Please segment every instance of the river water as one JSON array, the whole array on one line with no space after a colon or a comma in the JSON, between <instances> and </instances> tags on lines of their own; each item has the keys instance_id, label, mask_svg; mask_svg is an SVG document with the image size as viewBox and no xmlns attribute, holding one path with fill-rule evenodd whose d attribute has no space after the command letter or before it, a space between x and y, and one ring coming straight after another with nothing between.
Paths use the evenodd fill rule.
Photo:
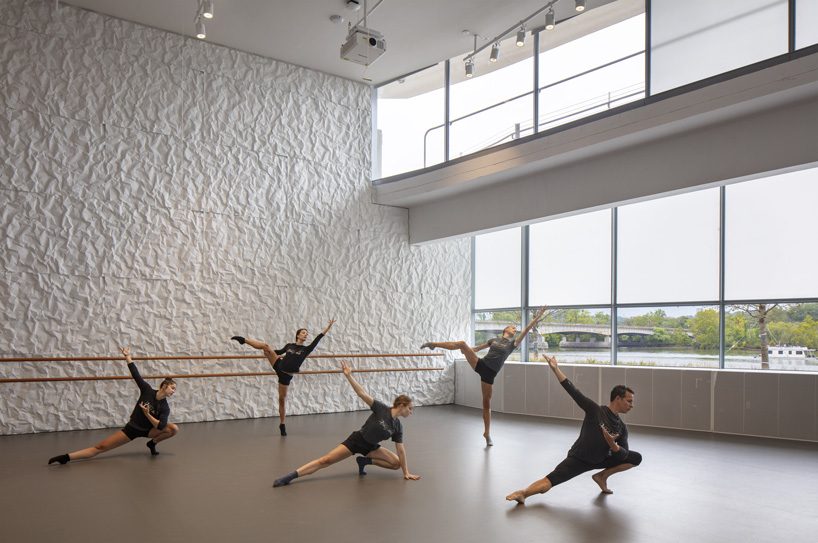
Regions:
<instances>
[{"instance_id":1,"label":"river water","mask_svg":"<svg viewBox=\"0 0 818 543\"><path fill-rule=\"evenodd\" d=\"M641 349L623 348L618 351L617 365L625 365L657 367L719 368L718 352L698 351L652 351ZM559 361L570 364L587 363L610 364L610 349L548 349L545 353L557 356ZM769 362L770 370L818 372L818 359L781 359L771 358ZM725 369L762 369L759 356L744 352L740 354L728 354L725 358ZM531 353L531 361L545 361L538 359Z\"/></svg>"}]
</instances>

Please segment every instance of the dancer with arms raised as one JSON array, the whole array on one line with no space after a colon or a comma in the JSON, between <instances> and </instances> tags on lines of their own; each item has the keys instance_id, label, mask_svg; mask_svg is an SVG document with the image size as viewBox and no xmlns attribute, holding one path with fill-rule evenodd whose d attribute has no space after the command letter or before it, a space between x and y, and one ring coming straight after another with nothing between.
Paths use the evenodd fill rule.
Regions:
<instances>
[{"instance_id":1,"label":"dancer with arms raised","mask_svg":"<svg viewBox=\"0 0 818 543\"><path fill-rule=\"evenodd\" d=\"M140 437L150 438L147 445L152 455L159 455L156 446L159 442L175 436L178 432L178 425L168 422L170 408L167 399L174 395L176 391L176 385L173 379L167 378L162 381L158 390L153 389L141 376L132 360L130 352L128 347L119 347L127 362L130 373L140 390L140 395L129 421L122 429L111 435L92 447L53 457L47 462L51 464L57 462L64 464L72 460L92 458L100 454L111 450Z\"/></svg>"},{"instance_id":2,"label":"dancer with arms raised","mask_svg":"<svg viewBox=\"0 0 818 543\"><path fill-rule=\"evenodd\" d=\"M300 372L301 366L320 341L331 329L336 320L332 319L321 333L317 335L309 345L304 345L308 335L307 329L301 328L296 331L295 338L295 343L289 343L280 349L275 350L266 342L256 339L234 336L230 338L241 344L245 344L262 351L276 373L279 382L278 387L279 425L280 435L287 436L285 421L286 415L286 400L289 386L294 374Z\"/></svg>"},{"instance_id":3,"label":"dancer with arms raised","mask_svg":"<svg viewBox=\"0 0 818 543\"><path fill-rule=\"evenodd\" d=\"M365 466L372 464L387 469L395 470L402 469L404 480L419 480L420 476L412 474L408 469L406 452L403 441L403 428L400 419L411 416L413 409L412 399L405 395L395 397L392 408L370 396L353 377L351 367L345 362L340 362L343 374L359 398L370 407L372 413L360 430L354 432L345 440L322 457L309 462L292 472L274 481L274 487L286 486L295 479L311 474L356 454L362 455L356 458L359 469L359 475L366 475ZM391 437L396 446L397 454L379 445L380 442Z\"/></svg>"},{"instance_id":4,"label":"dancer with arms raised","mask_svg":"<svg viewBox=\"0 0 818 543\"><path fill-rule=\"evenodd\" d=\"M494 380L508 357L520 344L531 329L535 327L546 311L546 307L539 309L524 330L518 336L516 326L510 325L504 328L500 337L490 339L485 343L471 348L465 341L433 342L424 343L421 348L435 349L458 350L462 353L473 370L481 376L482 412L484 424L484 436L487 446L493 446L493 441L490 434L491 416L491 410L490 406ZM476 353L488 347L490 351L481 359Z\"/></svg>"},{"instance_id":5,"label":"dancer with arms raised","mask_svg":"<svg viewBox=\"0 0 818 543\"><path fill-rule=\"evenodd\" d=\"M632 410L634 403L634 391L624 385L616 385L611 391L609 404L605 406L600 405L583 395L564 374L559 367L556 357L546 357L548 364L562 386L585 413L580 435L569 451L567 458L557 465L551 473L523 489L513 492L505 498L523 505L527 497L540 493L545 493L553 487L590 470L602 470L592 476L593 481L598 485L603 494L613 494L606 484L611 475L625 471L641 464L642 456L637 452L629 450L627 427L619 416Z\"/></svg>"}]
</instances>

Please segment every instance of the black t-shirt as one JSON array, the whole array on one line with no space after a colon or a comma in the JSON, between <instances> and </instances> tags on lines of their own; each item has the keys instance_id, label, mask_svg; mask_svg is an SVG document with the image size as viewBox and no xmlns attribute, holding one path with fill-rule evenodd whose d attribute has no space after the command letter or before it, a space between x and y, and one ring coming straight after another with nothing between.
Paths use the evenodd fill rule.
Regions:
<instances>
[{"instance_id":1,"label":"black t-shirt","mask_svg":"<svg viewBox=\"0 0 818 543\"><path fill-rule=\"evenodd\" d=\"M499 372L509 355L516 349L515 340L514 338L499 337L488 340L489 351L482 359L484 364L494 371Z\"/></svg>"},{"instance_id":2,"label":"black t-shirt","mask_svg":"<svg viewBox=\"0 0 818 543\"><path fill-rule=\"evenodd\" d=\"M140 390L140 395L135 407L130 417L129 424L134 427L140 430L147 431L154 427L141 409L140 404L145 403L149 404L151 415L160 421L156 429L162 430L166 427L170 411L169 405L166 399L158 400L156 397L157 391L152 388L141 376L133 363L129 363L128 368L133 378L137 384Z\"/></svg>"},{"instance_id":3,"label":"black t-shirt","mask_svg":"<svg viewBox=\"0 0 818 543\"><path fill-rule=\"evenodd\" d=\"M391 437L393 442L398 443L403 443L403 437L402 424L398 418L393 418L391 414L391 408L382 402L375 400L371 406L372 413L362 427L360 431L364 439L369 443L375 445Z\"/></svg>"},{"instance_id":4,"label":"black t-shirt","mask_svg":"<svg viewBox=\"0 0 818 543\"><path fill-rule=\"evenodd\" d=\"M610 434L620 434L616 441L621 448L615 456L622 459L628 455L628 433L626 425L618 415L612 412L608 406L602 406L582 394L567 378L561 383L563 387L585 413L580 435L569 451L568 455L593 465L600 463L613 454L601 432L600 425L604 423Z\"/></svg>"},{"instance_id":5,"label":"black t-shirt","mask_svg":"<svg viewBox=\"0 0 818 543\"><path fill-rule=\"evenodd\" d=\"M309 345L301 345L294 343L289 343L280 349L274 351L281 356L276 362L276 367L281 371L288 373L295 373L299 372L301 366L307 357L314 349L325 335L319 333Z\"/></svg>"}]
</instances>

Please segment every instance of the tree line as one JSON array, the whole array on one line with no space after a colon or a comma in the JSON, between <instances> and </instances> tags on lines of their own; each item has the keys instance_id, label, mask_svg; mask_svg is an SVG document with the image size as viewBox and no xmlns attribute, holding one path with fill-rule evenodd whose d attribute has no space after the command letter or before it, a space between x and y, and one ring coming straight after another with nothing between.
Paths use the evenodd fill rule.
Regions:
<instances>
[{"instance_id":1,"label":"tree line","mask_svg":"<svg viewBox=\"0 0 818 543\"><path fill-rule=\"evenodd\" d=\"M797 304L751 304L728 306L725 318L725 339L727 351L742 350L763 350L762 359L766 359L766 346L779 344L796 345L818 350L818 303ZM708 350L719 349L719 313L717 308L701 308L692 316L669 316L664 309L658 308L645 314L618 318L618 325L625 326L649 327L654 329L653 335L644 335L639 338L642 345L661 347L684 347ZM543 321L576 324L610 325L611 319L609 312L581 309L559 309L547 314ZM483 319L519 324L519 313L514 311L488 313ZM558 345L564 334L543 334L543 339L551 345Z\"/></svg>"}]
</instances>

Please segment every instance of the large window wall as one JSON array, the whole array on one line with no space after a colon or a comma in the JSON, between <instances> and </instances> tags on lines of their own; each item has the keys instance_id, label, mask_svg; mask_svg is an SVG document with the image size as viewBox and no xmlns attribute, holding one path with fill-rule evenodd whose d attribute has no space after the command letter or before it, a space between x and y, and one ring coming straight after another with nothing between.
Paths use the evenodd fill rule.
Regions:
<instances>
[{"instance_id":1,"label":"large window wall","mask_svg":"<svg viewBox=\"0 0 818 543\"><path fill-rule=\"evenodd\" d=\"M472 74L467 77L463 60L471 50L417 74L408 75L378 88L375 111L379 149L373 161L373 178L380 179L439 164L535 134L559 129L561 125L613 111L631 102L661 100L663 93L685 85L709 83L714 76L731 77L739 74L730 72L772 59L783 63L799 50L818 48L818 0L747 0L739 2L713 2L709 0L645 0L644 13L624 19L612 15L598 16L599 20L612 19L608 26L582 22L586 14L576 16L571 0L556 0L557 26L552 30L545 30L541 16L528 21L527 41L519 48L511 35L500 38L497 62L488 62L488 49L475 56ZM614 3L599 7L590 2L588 11L609 10ZM562 39L569 35L578 35L577 39ZM498 27L507 23L498 17Z\"/></svg>"},{"instance_id":2,"label":"large window wall","mask_svg":"<svg viewBox=\"0 0 818 543\"><path fill-rule=\"evenodd\" d=\"M818 166L719 187L663 197L474 237L474 339L479 342L500 334L505 325L525 326L538 306L549 305L550 311L524 341L518 359L541 363L551 353L568 363L631 365L635 366L818 371L818 244L818 228L814 219L818 204Z\"/></svg>"},{"instance_id":3,"label":"large window wall","mask_svg":"<svg viewBox=\"0 0 818 543\"><path fill-rule=\"evenodd\" d=\"M442 126L445 118L445 62L401 78L394 82L377 89L377 100L374 169L373 174L375 178L387 177L404 172L424 168L444 161L444 134L442 130L429 130L429 127Z\"/></svg>"}]
</instances>

